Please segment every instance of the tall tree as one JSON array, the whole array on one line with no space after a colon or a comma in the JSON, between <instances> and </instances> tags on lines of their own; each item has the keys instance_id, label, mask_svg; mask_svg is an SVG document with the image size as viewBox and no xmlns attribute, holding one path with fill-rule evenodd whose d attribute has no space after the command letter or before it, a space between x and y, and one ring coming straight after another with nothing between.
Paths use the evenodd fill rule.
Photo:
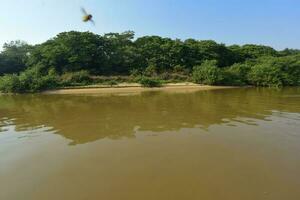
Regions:
<instances>
[{"instance_id":1,"label":"tall tree","mask_svg":"<svg viewBox=\"0 0 300 200\"><path fill-rule=\"evenodd\" d=\"M19 72L24 70L26 67L25 63L29 55L32 48L33 47L24 42L19 40L17 41L13 41L9 43L4 44L2 53L0 55L0 75L2 74L19 73Z\"/></svg>"}]
</instances>

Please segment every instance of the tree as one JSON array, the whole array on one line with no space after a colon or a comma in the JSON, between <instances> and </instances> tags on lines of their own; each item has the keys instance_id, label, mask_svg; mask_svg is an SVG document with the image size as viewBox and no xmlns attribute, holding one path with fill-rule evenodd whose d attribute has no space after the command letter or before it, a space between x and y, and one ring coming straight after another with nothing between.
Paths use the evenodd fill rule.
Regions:
<instances>
[{"instance_id":1,"label":"tree","mask_svg":"<svg viewBox=\"0 0 300 200\"><path fill-rule=\"evenodd\" d=\"M12 41L12 42L4 44L2 53L0 55L0 75L7 74L18 73L24 70L25 70L26 66L25 63L29 55L32 48L32 46L22 41Z\"/></svg>"},{"instance_id":2,"label":"tree","mask_svg":"<svg viewBox=\"0 0 300 200\"><path fill-rule=\"evenodd\" d=\"M251 66L247 64L237 63L233 65L224 69L224 75L223 84L228 85L232 85L241 86L249 84L248 78L248 74L251 68Z\"/></svg>"},{"instance_id":3,"label":"tree","mask_svg":"<svg viewBox=\"0 0 300 200\"><path fill-rule=\"evenodd\" d=\"M297 55L297 54L300 55L300 50L296 49L291 49L287 48L281 51L279 51L279 55L282 56L284 56Z\"/></svg>"},{"instance_id":4,"label":"tree","mask_svg":"<svg viewBox=\"0 0 300 200\"><path fill-rule=\"evenodd\" d=\"M137 54L139 55L138 60L137 67L141 69L144 69L148 67L148 66L152 66L156 68L158 72L162 72L167 70L171 68L171 50L173 41L171 39L167 38L162 38L158 36L146 36L144 37L138 38L135 42L135 46L137 49Z\"/></svg>"},{"instance_id":5,"label":"tree","mask_svg":"<svg viewBox=\"0 0 300 200\"><path fill-rule=\"evenodd\" d=\"M217 67L217 61L213 60L208 61L207 59L202 65L196 66L194 67L193 74L193 78L196 83L211 85L216 85L221 83L223 79L224 79L223 74L221 69Z\"/></svg>"},{"instance_id":6,"label":"tree","mask_svg":"<svg viewBox=\"0 0 300 200\"><path fill-rule=\"evenodd\" d=\"M224 67L232 65L235 62L233 52L229 49L223 44L219 44L214 41L210 40L208 40L198 41L193 39L189 39L185 41L185 43L189 48L189 54L190 58L188 59L193 63L191 63L194 67L194 65L198 65L202 63L206 60L216 60L219 67Z\"/></svg>"},{"instance_id":7,"label":"tree","mask_svg":"<svg viewBox=\"0 0 300 200\"><path fill-rule=\"evenodd\" d=\"M105 53L107 57L106 69L105 74L109 75L114 74L128 74L129 72L136 63L136 58L137 56L133 42L134 34L135 33L131 31L127 31L120 34L118 33L112 33L106 34L104 35L105 45Z\"/></svg>"},{"instance_id":8,"label":"tree","mask_svg":"<svg viewBox=\"0 0 300 200\"><path fill-rule=\"evenodd\" d=\"M249 73L249 79L252 84L258 86L280 87L281 86L295 86L300 85L300 55L295 56L277 57L265 57L259 60L257 64L252 67Z\"/></svg>"},{"instance_id":9,"label":"tree","mask_svg":"<svg viewBox=\"0 0 300 200\"><path fill-rule=\"evenodd\" d=\"M5 44L0 55L0 74L1 78L0 91L37 91L60 85L84 85L96 82L95 75L111 76L116 75L133 75L136 82L140 76L148 76L148 78L160 78L168 81L189 80L191 72L195 82L206 84L244 85L249 84L260 86L291 86L300 85L300 50L290 49L279 51L267 46L250 44L241 46L237 45L227 46L211 40L202 40L188 39L184 41L177 39L165 38L158 36L146 36L135 39L132 30L121 33L109 33L102 36L89 32L70 31L61 33L44 43L32 46L20 41L15 41ZM59 81L58 85L53 83Z\"/></svg>"},{"instance_id":10,"label":"tree","mask_svg":"<svg viewBox=\"0 0 300 200\"><path fill-rule=\"evenodd\" d=\"M28 62L28 66L33 66L39 63L43 64L47 68L55 68L57 72L61 73L75 71L84 70L88 70L94 73L101 73L106 70L105 67L107 64L108 56L106 50L106 42L104 38L98 35L88 32L78 32L73 31L61 33L54 38L42 44L37 46L32 53Z\"/></svg>"},{"instance_id":11,"label":"tree","mask_svg":"<svg viewBox=\"0 0 300 200\"><path fill-rule=\"evenodd\" d=\"M278 53L273 48L266 46L260 45L256 45L249 44L242 46L240 49L240 54L246 59L253 59L265 56L278 56Z\"/></svg>"}]
</instances>

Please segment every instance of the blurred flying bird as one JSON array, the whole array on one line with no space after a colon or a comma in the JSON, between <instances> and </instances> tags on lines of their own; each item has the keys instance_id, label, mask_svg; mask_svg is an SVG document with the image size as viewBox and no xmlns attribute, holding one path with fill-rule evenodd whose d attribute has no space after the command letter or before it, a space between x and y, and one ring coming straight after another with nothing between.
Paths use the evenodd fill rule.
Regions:
<instances>
[{"instance_id":1,"label":"blurred flying bird","mask_svg":"<svg viewBox=\"0 0 300 200\"><path fill-rule=\"evenodd\" d=\"M95 24L95 23L92 18L94 17L90 14L88 14L84 8L81 8L81 10L83 14L83 19L82 17L83 22L91 22L94 26Z\"/></svg>"}]
</instances>

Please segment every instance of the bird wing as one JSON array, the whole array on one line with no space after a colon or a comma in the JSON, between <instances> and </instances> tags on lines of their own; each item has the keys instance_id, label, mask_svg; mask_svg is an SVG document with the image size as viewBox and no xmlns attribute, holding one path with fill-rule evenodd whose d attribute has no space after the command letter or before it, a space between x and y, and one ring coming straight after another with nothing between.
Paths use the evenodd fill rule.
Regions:
<instances>
[{"instance_id":1,"label":"bird wing","mask_svg":"<svg viewBox=\"0 0 300 200\"><path fill-rule=\"evenodd\" d=\"M86 11L82 6L81 9L81 10L84 15L88 15Z\"/></svg>"},{"instance_id":2,"label":"bird wing","mask_svg":"<svg viewBox=\"0 0 300 200\"><path fill-rule=\"evenodd\" d=\"M96 25L94 20L90 19L90 22L95 26Z\"/></svg>"}]
</instances>

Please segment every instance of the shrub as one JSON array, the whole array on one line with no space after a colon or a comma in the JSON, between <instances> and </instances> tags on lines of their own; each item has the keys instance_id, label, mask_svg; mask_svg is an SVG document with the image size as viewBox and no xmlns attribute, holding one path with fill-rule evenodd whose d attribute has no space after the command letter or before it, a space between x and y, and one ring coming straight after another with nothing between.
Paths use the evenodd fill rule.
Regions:
<instances>
[{"instance_id":1,"label":"shrub","mask_svg":"<svg viewBox=\"0 0 300 200\"><path fill-rule=\"evenodd\" d=\"M184 82L189 80L189 76L187 75L186 75L179 73L173 73L165 72L161 74L157 77L160 79L164 81L165 82L169 82L173 83L178 82Z\"/></svg>"},{"instance_id":2,"label":"shrub","mask_svg":"<svg viewBox=\"0 0 300 200\"><path fill-rule=\"evenodd\" d=\"M118 82L115 80L110 80L108 81L103 83L103 84L108 85L112 87L113 86L118 85Z\"/></svg>"},{"instance_id":3,"label":"shrub","mask_svg":"<svg viewBox=\"0 0 300 200\"><path fill-rule=\"evenodd\" d=\"M117 84L123 82L134 82L132 81L136 78L129 76L92 76L91 78L93 83L98 84L106 84L106 85L111 83L115 83Z\"/></svg>"},{"instance_id":4,"label":"shrub","mask_svg":"<svg viewBox=\"0 0 300 200\"><path fill-rule=\"evenodd\" d=\"M292 56L280 58L278 58L277 65L280 65L280 67L283 72L283 84L289 86L300 86L300 55L298 56Z\"/></svg>"},{"instance_id":5,"label":"shrub","mask_svg":"<svg viewBox=\"0 0 300 200\"><path fill-rule=\"evenodd\" d=\"M55 70L54 69L50 69L47 74L36 78L40 79L40 85L39 90L42 91L40 90L45 90L54 89L62 85L60 84L59 80L59 76L57 75Z\"/></svg>"},{"instance_id":6,"label":"shrub","mask_svg":"<svg viewBox=\"0 0 300 200\"><path fill-rule=\"evenodd\" d=\"M158 75L159 79L166 80L170 80L172 75L171 74L170 72L164 72Z\"/></svg>"},{"instance_id":7,"label":"shrub","mask_svg":"<svg viewBox=\"0 0 300 200\"><path fill-rule=\"evenodd\" d=\"M251 69L248 78L251 84L258 86L278 87L285 86L296 86L300 85L300 56L295 56L277 57L266 57L259 59L257 63Z\"/></svg>"},{"instance_id":8,"label":"shrub","mask_svg":"<svg viewBox=\"0 0 300 200\"><path fill-rule=\"evenodd\" d=\"M199 66L195 66L193 69L193 78L194 82L202 84L215 85L219 84L222 82L223 78L223 74L221 69L217 67L217 62L214 60L210 60L212 61L206 61L202 64Z\"/></svg>"},{"instance_id":9,"label":"shrub","mask_svg":"<svg viewBox=\"0 0 300 200\"><path fill-rule=\"evenodd\" d=\"M149 76L157 76L158 72L158 70L156 66L154 65L150 65L145 69L144 74L144 75Z\"/></svg>"},{"instance_id":10,"label":"shrub","mask_svg":"<svg viewBox=\"0 0 300 200\"><path fill-rule=\"evenodd\" d=\"M279 67L275 65L270 65L266 63L264 64L259 64L252 67L248 77L250 82L254 85L257 86L262 86L275 87L279 87L283 86L283 73Z\"/></svg>"},{"instance_id":11,"label":"shrub","mask_svg":"<svg viewBox=\"0 0 300 200\"><path fill-rule=\"evenodd\" d=\"M1 77L0 78L0 91L4 93L8 93L11 92L15 93L20 92L20 82L18 76L15 74L8 74L10 75L5 75Z\"/></svg>"},{"instance_id":12,"label":"shrub","mask_svg":"<svg viewBox=\"0 0 300 200\"><path fill-rule=\"evenodd\" d=\"M180 65L176 65L175 67L174 65L173 72L177 74L182 74L186 75L189 74L189 71L187 67Z\"/></svg>"},{"instance_id":13,"label":"shrub","mask_svg":"<svg viewBox=\"0 0 300 200\"><path fill-rule=\"evenodd\" d=\"M224 74L223 72L224 78L222 82L222 83L226 85L230 85L241 86L246 85L249 83L248 80L248 74L250 70L250 66L246 64L235 64L230 67L226 68L224 68Z\"/></svg>"},{"instance_id":14,"label":"shrub","mask_svg":"<svg viewBox=\"0 0 300 200\"><path fill-rule=\"evenodd\" d=\"M82 85L86 85L92 82L92 80L88 71L82 70L80 71L74 72L70 72L66 73L61 76L61 81L62 85L67 86Z\"/></svg>"},{"instance_id":15,"label":"shrub","mask_svg":"<svg viewBox=\"0 0 300 200\"><path fill-rule=\"evenodd\" d=\"M55 88L59 86L58 79L58 77L53 69L50 69L46 74L41 72L39 67L34 67L22 72L19 76L20 86L21 92L29 92L31 93Z\"/></svg>"},{"instance_id":16,"label":"shrub","mask_svg":"<svg viewBox=\"0 0 300 200\"><path fill-rule=\"evenodd\" d=\"M141 77L139 81L140 84L144 87L160 87L162 86L162 82L158 79L147 77Z\"/></svg>"},{"instance_id":17,"label":"shrub","mask_svg":"<svg viewBox=\"0 0 300 200\"><path fill-rule=\"evenodd\" d=\"M23 93L28 92L30 93L37 92L58 87L58 78L55 72L51 70L46 74L45 75L39 70L41 69L37 67L33 67L28 69L20 74L19 76L15 75L6 75L1 78L0 83L0 89L2 92L9 93Z\"/></svg>"},{"instance_id":18,"label":"shrub","mask_svg":"<svg viewBox=\"0 0 300 200\"><path fill-rule=\"evenodd\" d=\"M134 77L138 76L142 74L142 71L138 69L131 69L129 73L130 75L130 76Z\"/></svg>"}]
</instances>

